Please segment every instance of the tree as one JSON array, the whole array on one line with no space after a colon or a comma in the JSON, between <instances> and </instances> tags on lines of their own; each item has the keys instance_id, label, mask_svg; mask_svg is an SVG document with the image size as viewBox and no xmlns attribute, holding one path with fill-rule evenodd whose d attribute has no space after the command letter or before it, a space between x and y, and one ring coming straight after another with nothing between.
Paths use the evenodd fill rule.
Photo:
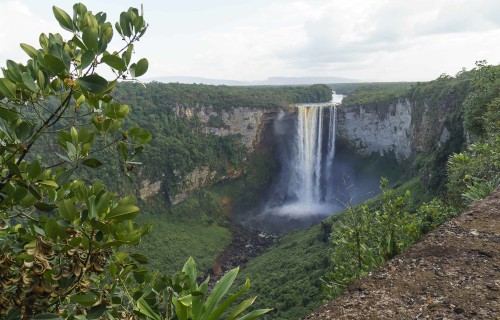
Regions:
<instances>
[{"instance_id":1,"label":"tree","mask_svg":"<svg viewBox=\"0 0 500 320\"><path fill-rule=\"evenodd\" d=\"M500 66L489 65L484 61L477 61L476 68L471 71L474 77L471 86L471 90L462 106L464 114L464 127L470 135L472 142L465 151L452 155L447 162L447 202L457 208L462 209L473 202L478 201L490 194L500 183Z\"/></svg>"},{"instance_id":2,"label":"tree","mask_svg":"<svg viewBox=\"0 0 500 320\"><path fill-rule=\"evenodd\" d=\"M498 97L500 94L500 67L496 66L488 65L486 61L476 61L476 68L472 69L473 74L472 89L463 104L464 120L464 127L472 137L474 141L483 140L488 138L488 130L492 128L487 126L491 123L495 124L495 121L487 121L493 118L494 120L498 110ZM492 109L496 109L493 114L488 114ZM495 97L497 100L495 103Z\"/></svg>"},{"instance_id":3,"label":"tree","mask_svg":"<svg viewBox=\"0 0 500 320\"><path fill-rule=\"evenodd\" d=\"M421 220L419 215L411 215L404 210L410 197L409 190L402 196L396 194L394 190L388 188L388 179L381 178L380 187L382 191L380 209L370 209L367 205L359 206L348 205L346 209L335 222L330 238L333 246L330 257L332 268L322 279L325 285L326 294L333 299L337 296L353 281L406 249L419 238L421 229Z\"/></svg>"},{"instance_id":4,"label":"tree","mask_svg":"<svg viewBox=\"0 0 500 320\"><path fill-rule=\"evenodd\" d=\"M138 164L135 159L152 137L148 131L140 127L126 128L124 122L130 111L130 106L114 102L112 94L118 80L135 80L148 70L148 61L144 58L132 63L134 44L144 35L148 26L140 10L133 8L121 13L119 22L113 26L102 12L94 14L81 3L73 5L73 17L55 5L52 12L62 28L71 33L68 41L59 34L40 34L38 49L22 42L21 47L30 58L25 65L8 60L0 82L0 283L2 290L0 297L0 319L115 318L137 319L150 318L156 319L171 318L180 311L174 301L186 306L208 293L200 290L187 294L179 279L188 279L194 288L193 261L174 278L148 272L146 258L139 254L129 254L118 251L125 246L137 244L150 229L148 225L140 226L133 221L140 211L132 196L120 196L107 190L106 186L97 180L89 181L82 178L82 168L107 167L98 158L104 150L116 156L119 167L127 174ZM115 31L124 42L115 50L110 49ZM108 66L115 76L107 80L97 72ZM217 299L208 301L214 306L222 302L225 291L219 289ZM248 320L268 311L249 313ZM242 311L252 303L236 307ZM232 301L222 303L228 308ZM39 149L43 142L46 150Z\"/></svg>"}]
</instances>

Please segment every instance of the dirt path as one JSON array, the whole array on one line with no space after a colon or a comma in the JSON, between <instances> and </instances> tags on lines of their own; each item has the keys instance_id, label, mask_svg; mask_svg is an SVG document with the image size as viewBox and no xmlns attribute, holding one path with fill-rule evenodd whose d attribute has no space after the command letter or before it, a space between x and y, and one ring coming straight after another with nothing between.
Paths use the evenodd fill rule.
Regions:
<instances>
[{"instance_id":1,"label":"dirt path","mask_svg":"<svg viewBox=\"0 0 500 320\"><path fill-rule=\"evenodd\" d=\"M307 319L500 319L500 187L492 195L471 208L459 217L439 227L427 235L407 252L394 258L348 287L344 294L313 312Z\"/></svg>"}]
</instances>

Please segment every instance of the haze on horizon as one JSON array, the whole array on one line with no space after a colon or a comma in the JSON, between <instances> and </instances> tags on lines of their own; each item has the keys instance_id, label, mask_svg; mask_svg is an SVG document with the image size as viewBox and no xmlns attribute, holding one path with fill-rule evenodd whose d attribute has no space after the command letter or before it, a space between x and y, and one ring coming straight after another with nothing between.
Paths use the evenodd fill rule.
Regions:
<instances>
[{"instance_id":1,"label":"haze on horizon","mask_svg":"<svg viewBox=\"0 0 500 320\"><path fill-rule=\"evenodd\" d=\"M500 0L423 0L419 1L397 0L368 1L364 0L263 0L245 1L223 0L203 1L143 0L145 16L150 26L145 36L137 46L136 57L147 57L151 65L146 78L169 76L187 76L245 81L263 80L272 77L338 77L368 81L429 81L444 73L454 75L464 67L470 70L476 60L486 60L492 64L500 64ZM18 45L22 42L38 46L38 37L41 32L64 32L52 16L52 5L58 6L71 14L73 2L61 0L0 0L0 10L3 14L0 23L0 66L4 66L6 58L25 63L28 58ZM82 2L91 10L107 12L109 21L116 21L119 13L130 6L139 7L141 2L128 0L120 1L104 1L91 0Z\"/></svg>"}]
</instances>

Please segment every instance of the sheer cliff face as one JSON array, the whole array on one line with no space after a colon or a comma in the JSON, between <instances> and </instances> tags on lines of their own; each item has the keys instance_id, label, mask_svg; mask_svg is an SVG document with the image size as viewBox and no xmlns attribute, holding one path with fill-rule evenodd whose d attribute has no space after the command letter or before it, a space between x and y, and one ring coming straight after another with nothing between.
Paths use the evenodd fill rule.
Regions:
<instances>
[{"instance_id":1,"label":"sheer cliff face","mask_svg":"<svg viewBox=\"0 0 500 320\"><path fill-rule=\"evenodd\" d=\"M383 155L393 151L398 160L404 160L409 158L412 153L412 118L411 105L409 101L405 99L401 99L397 102L380 111L373 107L367 106L340 107L338 112L337 133L338 137L348 143L354 150L363 155L367 156L373 153Z\"/></svg>"},{"instance_id":2,"label":"sheer cliff face","mask_svg":"<svg viewBox=\"0 0 500 320\"><path fill-rule=\"evenodd\" d=\"M394 153L398 161L409 160L419 153L423 153L445 147L450 139L457 138L453 136L452 132L461 132L461 121L456 121L459 116L459 104L416 102L401 98L393 103L381 106L362 105L343 107L338 108L337 138L348 145L353 151L366 156L376 153L382 156L389 153Z\"/></svg>"},{"instance_id":3,"label":"sheer cliff face","mask_svg":"<svg viewBox=\"0 0 500 320\"><path fill-rule=\"evenodd\" d=\"M376 154L381 156L394 155L399 162L411 160L418 154L426 154L436 150L450 150L448 146L458 139L463 139L459 109L459 104L447 102L412 101L406 98L400 98L392 103L381 105L369 105L339 106L337 114L337 143L345 143L353 152L366 156ZM202 125L205 133L219 135L238 134L249 153L258 150L270 150L276 138L273 132L273 121L278 115L279 110L269 109L238 108L217 112L210 107L194 107L176 106L176 116L190 119L196 116ZM205 166L196 169L181 178L182 184L180 193L170 195L170 203L176 204L188 198L193 191L204 187L208 187L219 181L239 177L242 173L242 168L232 168L223 176ZM140 195L143 200L157 193L159 181L144 181Z\"/></svg>"},{"instance_id":4,"label":"sheer cliff face","mask_svg":"<svg viewBox=\"0 0 500 320\"><path fill-rule=\"evenodd\" d=\"M203 131L207 134L213 134L223 136L234 134L239 135L241 143L246 147L248 153L252 152L256 149L262 150L268 148L269 137L272 137L272 124L273 120L276 116L277 110L246 108L235 108L228 111L222 111L216 112L213 108L204 106L196 108L178 105L175 109L175 116L190 119L196 116L202 125ZM242 168L231 168L225 175L221 175L207 166L203 166L196 169L184 176L180 177L182 181L181 192L176 194L170 195L170 203L177 204L185 200L196 190L204 187L208 187L219 181L237 178L242 174ZM143 200L156 194L159 191L151 187L155 182L146 181L148 182L143 184L140 195Z\"/></svg>"},{"instance_id":5,"label":"sheer cliff face","mask_svg":"<svg viewBox=\"0 0 500 320\"><path fill-rule=\"evenodd\" d=\"M175 111L177 116L190 119L196 115L204 127L205 134L213 134L223 136L234 134L240 135L241 141L247 148L250 153L260 144L262 137L262 131L266 121L273 117L275 112L269 110L249 108L235 108L228 111L217 112L211 107L202 107L198 109L181 106L177 106Z\"/></svg>"}]
</instances>

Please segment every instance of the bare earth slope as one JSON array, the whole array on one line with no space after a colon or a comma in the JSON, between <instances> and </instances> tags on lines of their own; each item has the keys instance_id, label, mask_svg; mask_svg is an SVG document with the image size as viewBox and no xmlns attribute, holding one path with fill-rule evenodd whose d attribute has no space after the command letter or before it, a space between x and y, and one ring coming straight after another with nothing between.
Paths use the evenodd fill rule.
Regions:
<instances>
[{"instance_id":1,"label":"bare earth slope","mask_svg":"<svg viewBox=\"0 0 500 320\"><path fill-rule=\"evenodd\" d=\"M307 319L500 319L500 187L492 195L472 207L459 217L442 225L427 235L417 244L405 253L396 257L354 283L338 298L314 311Z\"/></svg>"}]
</instances>

